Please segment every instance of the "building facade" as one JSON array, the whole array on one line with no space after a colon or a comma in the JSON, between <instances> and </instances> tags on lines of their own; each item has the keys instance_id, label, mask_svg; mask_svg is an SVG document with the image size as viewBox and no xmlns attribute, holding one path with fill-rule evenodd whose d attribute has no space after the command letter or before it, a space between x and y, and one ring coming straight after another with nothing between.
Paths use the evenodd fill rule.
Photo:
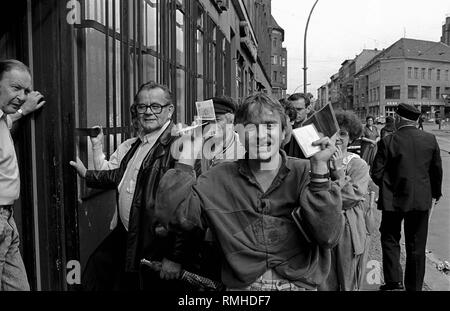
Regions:
<instances>
[{"instance_id":1,"label":"building facade","mask_svg":"<svg viewBox=\"0 0 450 311\"><path fill-rule=\"evenodd\" d=\"M274 98L279 99L286 97L287 83L287 50L283 47L284 37L284 29L280 27L272 15L271 20L271 38L272 42L271 51L271 68L272 94Z\"/></svg>"},{"instance_id":2,"label":"building facade","mask_svg":"<svg viewBox=\"0 0 450 311\"><path fill-rule=\"evenodd\" d=\"M339 109L341 104L340 101L340 90L339 73L336 73L330 77L330 83L329 81L327 85L328 91L328 102L332 105L334 109Z\"/></svg>"},{"instance_id":3,"label":"building facade","mask_svg":"<svg viewBox=\"0 0 450 311\"><path fill-rule=\"evenodd\" d=\"M271 19L270 20L271 12L271 0L245 0L244 2L250 16L258 44L258 63L255 67L255 74L256 90L265 92L270 95L272 87L270 74L271 74Z\"/></svg>"},{"instance_id":4,"label":"building facade","mask_svg":"<svg viewBox=\"0 0 450 311\"><path fill-rule=\"evenodd\" d=\"M420 109L428 118L443 117L446 113L445 102L441 94L450 93L449 73L450 69L450 47L440 42L417 40L403 38L381 52L365 66L355 74L355 84L356 112L363 118L368 115L376 116L392 116L398 104L403 102L414 105Z\"/></svg>"},{"instance_id":5,"label":"building facade","mask_svg":"<svg viewBox=\"0 0 450 311\"><path fill-rule=\"evenodd\" d=\"M328 83L326 83L318 89L318 92L316 106L316 110L319 110L325 106L330 103L330 101L328 89Z\"/></svg>"},{"instance_id":6,"label":"building facade","mask_svg":"<svg viewBox=\"0 0 450 311\"><path fill-rule=\"evenodd\" d=\"M32 118L25 118L14 135L21 174L21 198L15 205L15 215L22 238L21 248L32 290L72 290L78 288L78 283L67 278L68 273L83 269L88 257L109 232L109 221L114 213L115 193L89 189L68 164L78 156L89 168L93 168L91 145L82 130L97 125L103 126L105 151L107 157L125 140L131 136L131 118L129 110L138 87L144 82L153 81L168 85L172 91L176 104L175 122L190 123L195 115L195 101L223 94L239 100L257 90L271 92L269 52L258 50L272 45L269 35L270 16L270 1L214 0L19 0L2 3L2 10L9 13L0 20L0 58L14 58L29 64L33 73L34 87L46 96L47 105Z\"/></svg>"},{"instance_id":7,"label":"building facade","mask_svg":"<svg viewBox=\"0 0 450 311\"><path fill-rule=\"evenodd\" d=\"M339 82L338 93L338 98L339 98L337 107L344 110L353 109L353 86L355 70L355 60L345 60L341 65L338 73L339 77L338 78Z\"/></svg>"}]
</instances>

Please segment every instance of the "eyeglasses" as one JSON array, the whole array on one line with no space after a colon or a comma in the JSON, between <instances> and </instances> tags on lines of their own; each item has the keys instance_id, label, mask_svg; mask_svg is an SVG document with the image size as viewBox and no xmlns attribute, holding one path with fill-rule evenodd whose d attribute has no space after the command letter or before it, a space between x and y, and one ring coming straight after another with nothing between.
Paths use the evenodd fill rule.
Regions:
<instances>
[{"instance_id":1,"label":"eyeglasses","mask_svg":"<svg viewBox=\"0 0 450 311\"><path fill-rule=\"evenodd\" d=\"M340 130L338 133L338 136L341 138L345 138L349 136L349 133L348 132L344 130Z\"/></svg>"},{"instance_id":2,"label":"eyeglasses","mask_svg":"<svg viewBox=\"0 0 450 311\"><path fill-rule=\"evenodd\" d=\"M164 108L170 105L171 104L163 105L165 106L158 104L150 104L152 105L139 104L136 109L139 114L143 114L147 112L148 109L150 109L153 114L161 114L163 109Z\"/></svg>"}]
</instances>

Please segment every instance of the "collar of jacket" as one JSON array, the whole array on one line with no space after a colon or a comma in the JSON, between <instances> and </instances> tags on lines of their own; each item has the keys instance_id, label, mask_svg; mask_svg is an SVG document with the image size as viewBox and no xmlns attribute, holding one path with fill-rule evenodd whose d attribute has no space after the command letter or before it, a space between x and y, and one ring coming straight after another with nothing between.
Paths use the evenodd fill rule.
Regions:
<instances>
[{"instance_id":1,"label":"collar of jacket","mask_svg":"<svg viewBox=\"0 0 450 311\"><path fill-rule=\"evenodd\" d=\"M414 128L415 130L416 126L413 124L402 124L404 125L400 125L397 129L397 131L407 128Z\"/></svg>"},{"instance_id":2,"label":"collar of jacket","mask_svg":"<svg viewBox=\"0 0 450 311\"><path fill-rule=\"evenodd\" d=\"M155 144L155 146L157 146L155 151L153 155L154 159L165 155L167 146L169 146L175 138L172 134L172 129L174 125L175 124L171 121L169 125L166 129L161 135ZM146 162L146 160L143 161Z\"/></svg>"},{"instance_id":3,"label":"collar of jacket","mask_svg":"<svg viewBox=\"0 0 450 311\"><path fill-rule=\"evenodd\" d=\"M280 149L280 153L282 162L279 171L272 184L267 191L266 194L268 194L272 191L277 188L286 177L289 174L290 170L287 166L287 156L284 150ZM248 152L245 159L238 160L238 169L241 175L245 178L252 184L253 184L259 188L259 184L253 174L248 164L249 159L248 158Z\"/></svg>"},{"instance_id":4,"label":"collar of jacket","mask_svg":"<svg viewBox=\"0 0 450 311\"><path fill-rule=\"evenodd\" d=\"M159 143L165 146L169 145L173 139L172 134L172 129L174 125L173 121L171 121L164 132L161 134L156 142L157 143ZM142 142L142 138L139 137L138 140Z\"/></svg>"}]
</instances>

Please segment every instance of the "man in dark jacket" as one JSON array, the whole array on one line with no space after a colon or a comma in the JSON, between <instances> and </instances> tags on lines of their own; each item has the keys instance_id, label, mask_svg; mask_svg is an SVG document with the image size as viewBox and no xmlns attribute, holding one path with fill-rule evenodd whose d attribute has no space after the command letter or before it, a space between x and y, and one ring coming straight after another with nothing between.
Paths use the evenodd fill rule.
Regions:
<instances>
[{"instance_id":1,"label":"man in dark jacket","mask_svg":"<svg viewBox=\"0 0 450 311\"><path fill-rule=\"evenodd\" d=\"M161 276L164 279L176 279L181 268L177 262L181 262L180 252L174 248L174 236L169 234L157 235L158 227L154 217L156 190L160 180L167 170L174 167L174 160L171 155L170 148L174 139L171 132L173 125L171 119L174 112L174 107L171 94L167 87L153 83L147 83L140 88L135 98L134 107L137 111L141 132L134 142L129 144L129 149L124 157L120 161L120 168L104 171L88 171L80 161L71 163L77 170L80 176L85 178L88 186L94 188L117 189L117 210L115 220L115 228L112 232L90 257L83 275L83 287L88 290L137 290L140 286L138 273L141 259L145 258L157 261L163 261L164 271ZM150 280L144 280L146 285L151 283L151 289L175 288L166 282L160 280L159 276L149 273Z\"/></svg>"},{"instance_id":2,"label":"man in dark jacket","mask_svg":"<svg viewBox=\"0 0 450 311\"><path fill-rule=\"evenodd\" d=\"M397 132L382 139L371 170L372 179L380 188L378 207L383 211L380 231L383 255L383 268L386 284L380 287L381 290L403 289L403 282L402 269L400 263L400 250L401 224L403 219L406 244L406 255L405 286L407 291L421 291L425 272L425 251L428 229L428 219L433 199L439 200L442 195L441 191L442 179L442 165L438 143L433 135L417 129L417 123L420 113L413 105L400 104L396 112L396 124Z\"/></svg>"},{"instance_id":3,"label":"man in dark jacket","mask_svg":"<svg viewBox=\"0 0 450 311\"><path fill-rule=\"evenodd\" d=\"M295 129L301 127L303 122L311 115L311 105L309 97L302 93L296 93L288 97L287 102L295 108L296 114L296 118L294 123L291 129ZM306 158L303 153L298 144L293 136L292 136L290 140L283 148L286 152L288 156L293 157L304 159Z\"/></svg>"}]
</instances>

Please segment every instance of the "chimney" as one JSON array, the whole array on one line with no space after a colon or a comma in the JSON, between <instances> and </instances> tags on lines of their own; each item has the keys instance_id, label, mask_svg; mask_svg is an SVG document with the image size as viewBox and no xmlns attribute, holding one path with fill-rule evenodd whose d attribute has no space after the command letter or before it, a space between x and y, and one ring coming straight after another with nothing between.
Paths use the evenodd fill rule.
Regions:
<instances>
[{"instance_id":1,"label":"chimney","mask_svg":"<svg viewBox=\"0 0 450 311\"><path fill-rule=\"evenodd\" d=\"M442 33L441 42L446 43L444 44L450 45L450 16L446 17L446 22L442 27Z\"/></svg>"}]
</instances>

